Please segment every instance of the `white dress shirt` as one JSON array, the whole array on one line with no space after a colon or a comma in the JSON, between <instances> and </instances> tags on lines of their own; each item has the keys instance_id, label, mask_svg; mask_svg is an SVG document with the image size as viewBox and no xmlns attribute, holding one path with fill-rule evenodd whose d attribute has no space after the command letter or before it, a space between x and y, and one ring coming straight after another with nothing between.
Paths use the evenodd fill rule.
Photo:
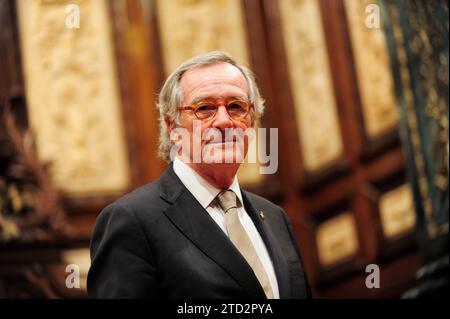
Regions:
<instances>
[{"instance_id":1,"label":"white dress shirt","mask_svg":"<svg viewBox=\"0 0 450 319\"><path fill-rule=\"evenodd\" d=\"M173 168L175 173L186 187L200 204L206 210L228 237L225 221L225 214L223 210L214 200L221 190L215 187L210 184L189 166L183 162L176 156L173 163ZM241 204L237 209L240 221L248 235L267 274L273 291L274 299L279 299L279 294L278 285L273 265L266 247L260 235L243 205L243 201L242 196L236 175L229 189L235 193Z\"/></svg>"}]
</instances>

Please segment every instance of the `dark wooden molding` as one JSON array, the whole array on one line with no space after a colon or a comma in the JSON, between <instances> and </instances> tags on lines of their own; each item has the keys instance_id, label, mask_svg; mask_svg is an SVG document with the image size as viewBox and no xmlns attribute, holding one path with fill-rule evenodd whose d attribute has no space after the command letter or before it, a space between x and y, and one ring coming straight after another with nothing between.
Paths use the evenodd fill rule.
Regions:
<instances>
[{"instance_id":1,"label":"dark wooden molding","mask_svg":"<svg viewBox=\"0 0 450 319\"><path fill-rule=\"evenodd\" d=\"M309 194L320 189L335 180L341 177L351 174L351 166L347 160L342 156L333 161L314 173L310 172L305 172L301 180L300 186L300 190L306 194Z\"/></svg>"},{"instance_id":2,"label":"dark wooden molding","mask_svg":"<svg viewBox=\"0 0 450 319\"><path fill-rule=\"evenodd\" d=\"M154 45L153 32L145 18L139 1L118 0L111 3L111 15L114 27L113 33L116 56L119 72L119 80L121 87L123 106L124 123L126 128L126 137L129 153L129 160L132 177L131 189L149 182L159 177L166 164L157 159L158 141L159 136L158 121L159 116L156 109L156 101L158 85L157 68L158 64L154 60Z\"/></svg>"},{"instance_id":3,"label":"dark wooden molding","mask_svg":"<svg viewBox=\"0 0 450 319\"><path fill-rule=\"evenodd\" d=\"M303 156L297 131L297 124L295 120L296 116L294 108L294 104L289 76L289 71L283 39L283 34L281 26L280 14L277 1L263 0L262 7L266 25L265 32L268 49L268 77L272 86L272 94L273 98L272 102L273 110L272 116L276 125L279 129L279 134L283 147L280 147L280 158L286 172L284 174L288 175L293 188L298 188L300 184L305 171L302 161Z\"/></svg>"}]
</instances>

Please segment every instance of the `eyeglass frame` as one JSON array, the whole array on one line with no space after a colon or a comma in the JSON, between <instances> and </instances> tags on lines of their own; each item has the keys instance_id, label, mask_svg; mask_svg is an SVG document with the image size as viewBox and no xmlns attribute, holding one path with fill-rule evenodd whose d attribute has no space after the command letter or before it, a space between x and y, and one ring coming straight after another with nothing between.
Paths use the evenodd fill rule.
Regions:
<instances>
[{"instance_id":1,"label":"eyeglass frame","mask_svg":"<svg viewBox=\"0 0 450 319\"><path fill-rule=\"evenodd\" d=\"M193 103L189 106L182 106L178 107L178 110L183 111L191 111L193 112L195 117L200 120L202 121L209 120L213 119L217 114L218 111L221 106L225 107L227 113L230 118L236 120L241 120L245 118L250 112L251 109L254 108L254 103L252 100L248 99L237 98L233 98L229 100L227 104L223 103L210 103L216 106L217 106L215 113L212 116L207 118L203 118L203 119L198 117L195 111L196 110L195 106L201 104L199 103L203 103L209 100L201 100L197 102ZM248 109L245 114L238 118L234 118L234 117L230 115L227 108L231 103L237 101L244 102L248 105Z\"/></svg>"}]
</instances>

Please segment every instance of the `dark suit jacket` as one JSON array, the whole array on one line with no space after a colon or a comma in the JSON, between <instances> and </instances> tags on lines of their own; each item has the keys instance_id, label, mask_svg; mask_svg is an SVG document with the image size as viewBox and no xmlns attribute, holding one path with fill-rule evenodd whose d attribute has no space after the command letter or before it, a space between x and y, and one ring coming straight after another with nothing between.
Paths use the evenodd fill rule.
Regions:
<instances>
[{"instance_id":1,"label":"dark suit jacket","mask_svg":"<svg viewBox=\"0 0 450 319\"><path fill-rule=\"evenodd\" d=\"M249 265L221 229L187 189L170 166L160 179L135 190L105 208L97 219L91 242L91 256L92 264L89 271L87 284L89 296L99 298L266 298L263 290ZM245 209L252 219L267 248L273 263L279 287L280 298L309 298L311 294L297 245L285 212L278 206L252 193L242 191ZM264 211L265 219L260 218L260 211Z\"/></svg>"}]
</instances>

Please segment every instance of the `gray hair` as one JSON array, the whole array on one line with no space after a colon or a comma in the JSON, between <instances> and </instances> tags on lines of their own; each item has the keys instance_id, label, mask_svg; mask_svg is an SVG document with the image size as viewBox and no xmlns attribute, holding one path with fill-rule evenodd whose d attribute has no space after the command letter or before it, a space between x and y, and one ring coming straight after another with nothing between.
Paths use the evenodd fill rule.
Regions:
<instances>
[{"instance_id":1,"label":"gray hair","mask_svg":"<svg viewBox=\"0 0 450 319\"><path fill-rule=\"evenodd\" d=\"M160 126L159 149L159 156L166 161L170 162L170 151L173 144L170 138L168 129L163 117L167 116L178 125L179 121L179 112L178 108L183 103L184 93L180 85L180 81L184 73L195 68L220 63L228 63L239 69L246 79L248 86L249 99L253 101L255 111L252 113L254 125L258 125L259 121L264 111L264 101L260 94L255 78L252 71L245 67L237 64L237 62L226 53L221 51L212 51L195 56L182 63L166 80L159 94L157 105L160 115L159 121Z\"/></svg>"}]
</instances>

